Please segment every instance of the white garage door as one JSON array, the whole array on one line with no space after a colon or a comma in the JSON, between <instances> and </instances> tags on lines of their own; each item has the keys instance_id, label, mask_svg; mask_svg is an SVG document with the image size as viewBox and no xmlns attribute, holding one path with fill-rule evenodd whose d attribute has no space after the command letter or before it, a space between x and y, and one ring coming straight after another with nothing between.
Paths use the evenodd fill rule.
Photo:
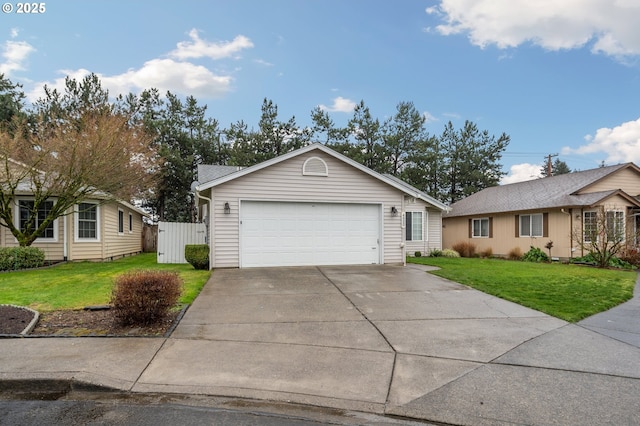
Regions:
<instances>
[{"instance_id":1,"label":"white garage door","mask_svg":"<svg viewBox=\"0 0 640 426\"><path fill-rule=\"evenodd\" d=\"M240 245L241 267L358 264L380 264L380 205L352 204L242 201L240 211Z\"/></svg>"}]
</instances>

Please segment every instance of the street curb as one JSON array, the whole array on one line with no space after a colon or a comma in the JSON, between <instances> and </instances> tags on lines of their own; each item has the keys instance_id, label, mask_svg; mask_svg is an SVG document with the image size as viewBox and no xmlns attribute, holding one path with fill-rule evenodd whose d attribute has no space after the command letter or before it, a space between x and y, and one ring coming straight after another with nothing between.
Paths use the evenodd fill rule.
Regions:
<instances>
[{"instance_id":1,"label":"street curb","mask_svg":"<svg viewBox=\"0 0 640 426\"><path fill-rule=\"evenodd\" d=\"M63 395L72 391L105 392L122 392L122 390L106 386L97 385L73 379L0 379L0 393L19 394L32 394Z\"/></svg>"}]
</instances>

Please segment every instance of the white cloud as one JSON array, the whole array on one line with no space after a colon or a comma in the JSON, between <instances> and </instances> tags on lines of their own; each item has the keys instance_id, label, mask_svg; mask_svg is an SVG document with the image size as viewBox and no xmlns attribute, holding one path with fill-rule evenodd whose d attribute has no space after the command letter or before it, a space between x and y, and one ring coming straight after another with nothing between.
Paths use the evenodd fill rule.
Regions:
<instances>
[{"instance_id":1,"label":"white cloud","mask_svg":"<svg viewBox=\"0 0 640 426\"><path fill-rule=\"evenodd\" d=\"M427 111L424 111L423 114L424 120L425 118L425 123L428 123L437 122L440 120Z\"/></svg>"},{"instance_id":2,"label":"white cloud","mask_svg":"<svg viewBox=\"0 0 640 426\"><path fill-rule=\"evenodd\" d=\"M233 77L229 75L223 75L213 72L206 67L182 59L207 57L213 59L220 59L230 57L242 49L254 46L245 36L237 36L234 41L216 44L200 39L196 30L192 30L190 34L192 42L178 42L178 49L169 53L170 58L156 58L145 62L140 68L128 70L120 74L112 75L106 75L96 72L102 83L112 96L137 92L151 88L157 88L162 95L168 91L181 95L195 95L211 98L218 98L223 96L232 89ZM44 85L64 91L65 85L65 77L69 76L79 81L91 72L85 69L60 70L61 77L51 81L41 82L35 85L33 90L27 93L27 98L31 101L35 101L44 95Z\"/></svg>"},{"instance_id":3,"label":"white cloud","mask_svg":"<svg viewBox=\"0 0 640 426\"><path fill-rule=\"evenodd\" d=\"M442 0L438 6L426 8L426 13L441 18L444 23L436 26L434 30L443 35L467 34L473 44L482 47L493 45L503 49L529 43L551 50L580 48L590 43L592 52L621 58L640 54L640 3L636 0L478 0Z\"/></svg>"},{"instance_id":4,"label":"white cloud","mask_svg":"<svg viewBox=\"0 0 640 426\"><path fill-rule=\"evenodd\" d=\"M111 95L126 94L130 92L137 92L154 87L162 94L168 91L183 95L192 95L196 93L204 97L217 98L222 96L231 90L232 77L215 75L205 67L187 62L180 62L169 59L153 59L145 63L140 69L128 71L119 75L107 76L97 73L103 85ZM44 95L44 85L64 91L66 76L80 80L90 73L87 69L61 71L62 77L57 79L53 82L41 82L36 89L28 93L27 98L33 102Z\"/></svg>"},{"instance_id":5,"label":"white cloud","mask_svg":"<svg viewBox=\"0 0 640 426\"><path fill-rule=\"evenodd\" d=\"M0 64L0 73L10 75L15 71L25 70L25 62L30 54L36 51L35 47L24 41L13 41L9 40L4 43L2 50L2 56L3 60Z\"/></svg>"},{"instance_id":6,"label":"white cloud","mask_svg":"<svg viewBox=\"0 0 640 426\"><path fill-rule=\"evenodd\" d=\"M601 128L596 131L594 135L589 135L585 136L586 144L576 148L565 147L561 150L563 154L576 154L585 155L599 153L603 153L607 155L605 162L611 164L630 162L640 163L640 118L636 119L638 120L625 122L613 128Z\"/></svg>"},{"instance_id":7,"label":"white cloud","mask_svg":"<svg viewBox=\"0 0 640 426\"><path fill-rule=\"evenodd\" d=\"M267 67L273 67L274 65L274 64L262 59L255 59L254 62L260 65Z\"/></svg>"},{"instance_id":8,"label":"white cloud","mask_svg":"<svg viewBox=\"0 0 640 426\"><path fill-rule=\"evenodd\" d=\"M353 111L357 104L353 101L349 99L338 96L338 97L334 98L332 106L318 105L323 110L331 112L340 112L349 113Z\"/></svg>"},{"instance_id":9,"label":"white cloud","mask_svg":"<svg viewBox=\"0 0 640 426\"><path fill-rule=\"evenodd\" d=\"M226 41L217 43L204 40L200 38L197 29L192 29L189 33L190 41L185 41L177 43L177 48L169 53L171 57L182 60L186 59L207 57L216 60L231 57L236 57L241 50L254 47L250 39L241 35L236 36L232 41Z\"/></svg>"},{"instance_id":10,"label":"white cloud","mask_svg":"<svg viewBox=\"0 0 640 426\"><path fill-rule=\"evenodd\" d=\"M508 174L501 179L500 184L503 185L507 184L514 183L536 179L542 177L541 172L541 166L538 164L523 163L511 166Z\"/></svg>"}]
</instances>

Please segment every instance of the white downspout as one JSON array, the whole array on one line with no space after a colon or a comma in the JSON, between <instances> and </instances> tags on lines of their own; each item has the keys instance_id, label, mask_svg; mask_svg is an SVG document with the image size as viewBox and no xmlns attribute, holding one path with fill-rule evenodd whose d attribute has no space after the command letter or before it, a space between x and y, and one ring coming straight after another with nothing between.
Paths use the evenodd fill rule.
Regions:
<instances>
[{"instance_id":1,"label":"white downspout","mask_svg":"<svg viewBox=\"0 0 640 426\"><path fill-rule=\"evenodd\" d=\"M63 240L63 260L66 261L68 260L68 231L69 233L68 224L68 215L64 215L64 219Z\"/></svg>"},{"instance_id":2,"label":"white downspout","mask_svg":"<svg viewBox=\"0 0 640 426\"><path fill-rule=\"evenodd\" d=\"M208 223L208 228L209 258L209 265L211 270L213 266L213 258L212 260L213 252L212 245L213 239L211 234L213 229L212 218L212 213L213 215L212 206L213 204L212 199L201 195L199 190L196 185L195 192L197 199L203 199L208 202L209 208L208 217L207 215Z\"/></svg>"}]
</instances>

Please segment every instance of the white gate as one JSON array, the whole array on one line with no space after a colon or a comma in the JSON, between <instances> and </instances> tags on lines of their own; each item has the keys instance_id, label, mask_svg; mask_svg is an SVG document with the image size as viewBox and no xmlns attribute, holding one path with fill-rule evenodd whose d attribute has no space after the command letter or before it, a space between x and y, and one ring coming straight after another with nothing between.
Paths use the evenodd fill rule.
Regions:
<instances>
[{"instance_id":1,"label":"white gate","mask_svg":"<svg viewBox=\"0 0 640 426\"><path fill-rule=\"evenodd\" d=\"M192 244L206 244L206 225L202 223L186 223L158 222L158 240L157 263L189 263L185 260L184 253L185 245Z\"/></svg>"}]
</instances>

